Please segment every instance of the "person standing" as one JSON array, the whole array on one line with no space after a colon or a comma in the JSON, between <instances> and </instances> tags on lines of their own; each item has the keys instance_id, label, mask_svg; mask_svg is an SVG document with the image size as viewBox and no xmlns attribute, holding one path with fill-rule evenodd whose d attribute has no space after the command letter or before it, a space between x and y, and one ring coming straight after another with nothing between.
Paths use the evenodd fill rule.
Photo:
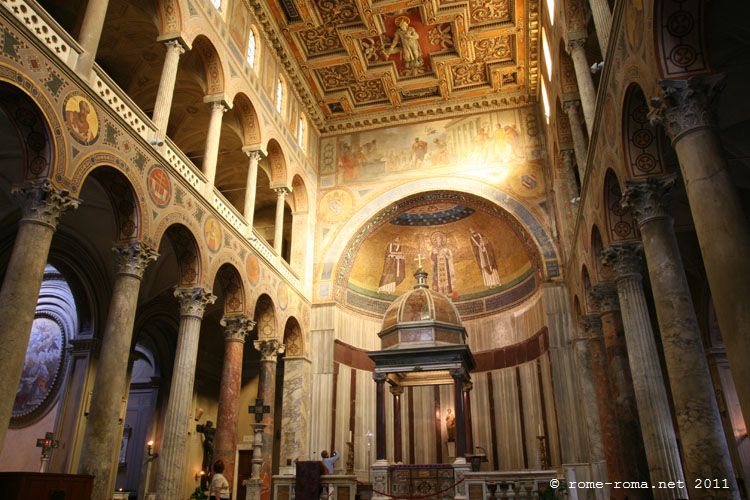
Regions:
<instances>
[{"instance_id":1,"label":"person standing","mask_svg":"<svg viewBox=\"0 0 750 500\"><path fill-rule=\"evenodd\" d=\"M501 285L499 274L493 249L490 242L480 233L470 228L470 238L474 255L481 272L485 286L489 288Z\"/></svg>"},{"instance_id":2,"label":"person standing","mask_svg":"<svg viewBox=\"0 0 750 500\"><path fill-rule=\"evenodd\" d=\"M338 461L340 457L337 451L334 450L330 456L326 449L321 452L322 461L326 469L327 474L334 474L334 464Z\"/></svg>"},{"instance_id":3,"label":"person standing","mask_svg":"<svg viewBox=\"0 0 750 500\"><path fill-rule=\"evenodd\" d=\"M225 468L224 464L221 460L217 460L213 465L213 471L214 473L211 479L209 494L209 500L230 500L230 495L229 484L226 478L223 474Z\"/></svg>"},{"instance_id":4,"label":"person standing","mask_svg":"<svg viewBox=\"0 0 750 500\"><path fill-rule=\"evenodd\" d=\"M400 239L397 235L392 242L387 245L386 250L384 266L379 285L378 292L394 294L397 286L405 279L405 257L401 246Z\"/></svg>"}]
</instances>

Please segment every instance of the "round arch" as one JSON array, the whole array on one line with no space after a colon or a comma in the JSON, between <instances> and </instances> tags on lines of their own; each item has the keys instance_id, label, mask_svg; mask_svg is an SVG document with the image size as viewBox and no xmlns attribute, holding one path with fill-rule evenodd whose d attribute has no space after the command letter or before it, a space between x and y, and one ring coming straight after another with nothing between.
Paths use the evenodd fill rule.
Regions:
<instances>
[{"instance_id":1,"label":"round arch","mask_svg":"<svg viewBox=\"0 0 750 500\"><path fill-rule=\"evenodd\" d=\"M335 267L348 242L352 239L357 231L379 212L398 200L413 195L430 191L445 190L445 186L450 186L452 191L471 194L490 202L505 210L527 229L542 259L542 278L547 279L560 276L560 265L558 252L548 230L541 222L537 216L522 203L505 192L476 180L456 177L436 177L427 179L413 181L402 184L380 195L355 212L332 241L322 258L317 293L320 298L328 298L332 296L332 283Z\"/></svg>"}]
</instances>

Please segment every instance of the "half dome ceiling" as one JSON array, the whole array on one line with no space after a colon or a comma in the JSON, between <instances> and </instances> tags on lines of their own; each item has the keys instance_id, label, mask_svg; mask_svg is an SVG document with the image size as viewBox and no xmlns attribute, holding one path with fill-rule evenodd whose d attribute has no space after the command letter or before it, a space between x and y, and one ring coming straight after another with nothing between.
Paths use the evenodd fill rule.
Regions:
<instances>
[{"instance_id":1,"label":"half dome ceiling","mask_svg":"<svg viewBox=\"0 0 750 500\"><path fill-rule=\"evenodd\" d=\"M257 13L267 8L284 40L306 86L313 93L311 97L326 118L325 132L381 125L397 120L426 117L436 112L443 115L518 106L533 100L537 83L538 0L433 0L411 1L339 0L250 0ZM277 50L284 51L282 44L275 44Z\"/></svg>"}]
</instances>

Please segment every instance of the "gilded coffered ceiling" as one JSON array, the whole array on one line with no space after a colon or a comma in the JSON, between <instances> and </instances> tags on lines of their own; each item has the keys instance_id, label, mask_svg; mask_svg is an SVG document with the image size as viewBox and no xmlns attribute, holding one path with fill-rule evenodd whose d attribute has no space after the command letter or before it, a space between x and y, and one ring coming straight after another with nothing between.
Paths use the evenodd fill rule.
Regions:
<instances>
[{"instance_id":1,"label":"gilded coffered ceiling","mask_svg":"<svg viewBox=\"0 0 750 500\"><path fill-rule=\"evenodd\" d=\"M325 133L386 124L392 122L522 105L532 100L537 82L538 36L538 0L273 0L255 3L256 13L267 14L266 31L273 30L274 46L281 54L297 85L309 98L324 123L321 130Z\"/></svg>"}]
</instances>

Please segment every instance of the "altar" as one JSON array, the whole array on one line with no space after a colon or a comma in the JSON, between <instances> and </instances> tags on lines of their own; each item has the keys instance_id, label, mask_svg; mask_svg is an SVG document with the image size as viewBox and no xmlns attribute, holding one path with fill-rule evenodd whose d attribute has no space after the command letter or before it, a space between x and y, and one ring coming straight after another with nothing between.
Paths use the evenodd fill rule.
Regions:
<instances>
[{"instance_id":1,"label":"altar","mask_svg":"<svg viewBox=\"0 0 750 500\"><path fill-rule=\"evenodd\" d=\"M422 496L434 494L439 498L466 498L463 476L471 469L464 456L472 449L470 400L471 380L470 372L475 366L474 358L466 342L466 330L462 325L456 308L447 296L429 289L426 283L427 273L421 268L415 273L416 283L414 289L397 298L389 307L384 316L382 329L378 334L381 340L381 350L368 352L375 365L373 376L376 387L376 460L371 469L374 499L390 496ZM453 408L445 409L451 420L448 429L455 445L454 464L403 465L401 409L401 398L404 388L422 386L438 386L450 385L453 389ZM393 396L393 457L395 464L389 463L386 424L386 383ZM436 407L436 420L442 416Z\"/></svg>"}]
</instances>

